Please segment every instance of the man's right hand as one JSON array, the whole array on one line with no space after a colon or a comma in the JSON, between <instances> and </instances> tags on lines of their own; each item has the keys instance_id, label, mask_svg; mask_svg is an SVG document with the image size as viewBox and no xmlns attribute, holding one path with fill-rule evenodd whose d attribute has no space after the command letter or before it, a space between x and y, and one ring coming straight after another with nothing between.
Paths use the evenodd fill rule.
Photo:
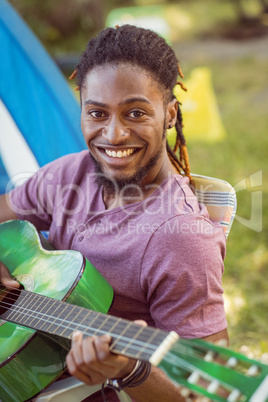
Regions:
<instances>
[{"instance_id":1,"label":"man's right hand","mask_svg":"<svg viewBox=\"0 0 268 402\"><path fill-rule=\"evenodd\" d=\"M13 279L8 270L6 266L1 262L0 263L0 283L4 285L5 287L10 288L19 288L20 284L15 280Z\"/></svg>"}]
</instances>

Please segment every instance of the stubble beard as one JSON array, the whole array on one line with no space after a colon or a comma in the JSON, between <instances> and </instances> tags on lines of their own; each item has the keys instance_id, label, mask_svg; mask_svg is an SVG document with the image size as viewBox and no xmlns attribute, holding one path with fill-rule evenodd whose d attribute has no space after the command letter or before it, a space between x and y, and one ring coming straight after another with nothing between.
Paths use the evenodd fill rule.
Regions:
<instances>
[{"instance_id":1,"label":"stubble beard","mask_svg":"<svg viewBox=\"0 0 268 402\"><path fill-rule=\"evenodd\" d=\"M163 150L162 143L157 153L151 158L146 166L140 168L135 174L130 177L125 178L121 179L120 178L116 179L104 173L101 163L94 158L90 152L89 153L94 165L95 169L95 181L98 186L103 187L103 194L107 194L109 196L116 197L124 189L124 196L128 197L132 197L139 196L142 190L141 187L141 183L150 172L155 166L157 162L160 158L162 154ZM166 118L164 118L162 140L166 139Z\"/></svg>"},{"instance_id":2,"label":"stubble beard","mask_svg":"<svg viewBox=\"0 0 268 402\"><path fill-rule=\"evenodd\" d=\"M141 184L142 182L155 166L157 162L160 158L163 152L161 147L158 152L154 155L144 167L139 168L135 174L130 177L126 177L121 179L117 178L110 177L108 174L104 173L101 163L94 158L90 152L90 156L93 162L95 169L95 181L97 185L103 188L103 192L108 195L114 197L118 195L124 189L124 195L134 197L141 193Z\"/></svg>"}]
</instances>

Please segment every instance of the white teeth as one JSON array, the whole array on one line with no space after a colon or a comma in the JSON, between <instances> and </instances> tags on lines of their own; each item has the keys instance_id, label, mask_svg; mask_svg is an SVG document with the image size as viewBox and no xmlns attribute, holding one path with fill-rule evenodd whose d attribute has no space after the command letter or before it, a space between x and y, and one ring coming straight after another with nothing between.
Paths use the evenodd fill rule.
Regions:
<instances>
[{"instance_id":1,"label":"white teeth","mask_svg":"<svg viewBox=\"0 0 268 402\"><path fill-rule=\"evenodd\" d=\"M132 148L125 150L122 151L122 150L115 152L117 151L113 151L106 149L105 150L106 154L110 156L111 157L117 158L121 158L131 155L134 151L134 149Z\"/></svg>"}]
</instances>

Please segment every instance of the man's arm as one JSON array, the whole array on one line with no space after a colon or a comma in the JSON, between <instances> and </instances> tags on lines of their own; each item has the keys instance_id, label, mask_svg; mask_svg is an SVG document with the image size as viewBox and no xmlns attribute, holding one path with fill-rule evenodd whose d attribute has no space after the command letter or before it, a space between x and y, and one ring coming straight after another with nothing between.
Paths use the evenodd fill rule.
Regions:
<instances>
[{"instance_id":1,"label":"man's arm","mask_svg":"<svg viewBox=\"0 0 268 402\"><path fill-rule=\"evenodd\" d=\"M9 195L7 194L2 194L4 195L0 195L0 223L4 222L5 221L14 219L18 219L18 218L14 211L11 209L9 201Z\"/></svg>"},{"instance_id":2,"label":"man's arm","mask_svg":"<svg viewBox=\"0 0 268 402\"><path fill-rule=\"evenodd\" d=\"M9 203L8 194L5 194L0 196L0 223L1 223L5 221L19 218L17 216L11 208ZM0 260L0 283L7 287L19 287L19 283L17 281L13 280L8 270L3 263L2 264Z\"/></svg>"},{"instance_id":3,"label":"man's arm","mask_svg":"<svg viewBox=\"0 0 268 402\"><path fill-rule=\"evenodd\" d=\"M223 340L226 341L226 346L230 345L229 344L229 338L227 329L225 329L217 333L207 336L203 338L202 339L208 342L218 343L218 342Z\"/></svg>"},{"instance_id":4,"label":"man's arm","mask_svg":"<svg viewBox=\"0 0 268 402\"><path fill-rule=\"evenodd\" d=\"M103 336L96 338L85 338L83 341L81 333L77 333L74 337L72 344L72 348L67 357L67 366L70 373L80 380L89 385L95 385L105 382L107 378L122 378L127 376L132 370L135 364L135 361L126 357L117 355L110 353L109 348L110 337ZM125 388L125 391L138 402L154 402L158 400L162 402L182 402L186 399L181 396L179 388L175 386L161 370L156 367L152 367L150 375L144 383L139 386L132 388ZM227 329L202 339L211 342L215 342L224 339L228 342L228 336Z\"/></svg>"}]
</instances>

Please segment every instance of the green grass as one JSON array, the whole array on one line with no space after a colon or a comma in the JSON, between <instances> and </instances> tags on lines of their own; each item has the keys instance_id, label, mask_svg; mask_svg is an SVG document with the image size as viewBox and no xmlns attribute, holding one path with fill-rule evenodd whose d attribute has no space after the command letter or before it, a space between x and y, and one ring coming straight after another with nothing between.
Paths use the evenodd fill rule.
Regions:
<instances>
[{"instance_id":1,"label":"green grass","mask_svg":"<svg viewBox=\"0 0 268 402\"><path fill-rule=\"evenodd\" d=\"M191 167L193 172L225 179L234 185L258 171L262 171L262 186L255 189L261 191L263 204L262 217L263 230L259 233L254 231L235 220L227 244L227 252L223 282L231 343L232 347L238 349L245 344L257 356L268 351L268 252L267 248L268 240L268 197L267 176L268 160L267 156L268 144L268 122L267 115L268 93L268 60L247 57L240 59L221 62L214 61L209 63L212 73L213 83L222 117L227 133L225 141L212 144L202 143L191 140L188 145ZM250 219L251 211L251 193L248 189L237 193L238 204L237 215L246 219ZM193 66L187 65L187 70L190 71Z\"/></svg>"}]
</instances>

